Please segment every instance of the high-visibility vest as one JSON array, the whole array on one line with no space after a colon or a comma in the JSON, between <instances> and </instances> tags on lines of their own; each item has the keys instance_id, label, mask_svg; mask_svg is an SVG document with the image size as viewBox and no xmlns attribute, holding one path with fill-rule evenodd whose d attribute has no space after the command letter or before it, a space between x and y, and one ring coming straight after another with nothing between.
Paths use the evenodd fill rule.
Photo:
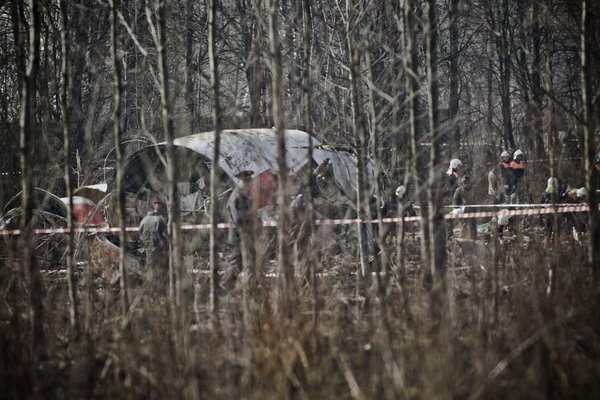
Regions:
<instances>
[{"instance_id":1,"label":"high-visibility vest","mask_svg":"<svg viewBox=\"0 0 600 400\"><path fill-rule=\"evenodd\" d=\"M524 175L525 166L523 162L519 162L515 160L514 160L510 163L510 167L513 171L514 177L516 181L517 180L523 177ZM515 184L516 184L516 182L515 180Z\"/></svg>"}]
</instances>

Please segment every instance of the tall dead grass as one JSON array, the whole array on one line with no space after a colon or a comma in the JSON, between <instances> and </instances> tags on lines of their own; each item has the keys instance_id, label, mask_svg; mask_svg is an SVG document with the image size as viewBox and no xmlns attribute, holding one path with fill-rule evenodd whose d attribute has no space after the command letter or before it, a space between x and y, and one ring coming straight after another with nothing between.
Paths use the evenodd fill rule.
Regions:
<instances>
[{"instance_id":1,"label":"tall dead grass","mask_svg":"<svg viewBox=\"0 0 600 400\"><path fill-rule=\"evenodd\" d=\"M319 259L318 293L319 319L313 320L310 287L304 284L294 306L292 319L275 313L277 276L263 276L249 306L250 317L245 320L240 287L222 293L217 322L211 320L208 304L209 285L205 273L194 274L199 298L190 328L192 371L187 371L177 349L167 290L143 283L131 288L130 324L125 328L120 317L118 288L98 275L90 282L80 270L79 295L83 298L87 284L93 287L92 311L89 328L76 338L70 331L66 277L59 273L45 273L44 298L48 358L40 365L32 365L27 343L29 333L26 286L12 259L3 258L0 350L2 398L27 398L38 394L47 398L184 398L193 392L189 382L197 382L201 398L301 398L407 399L448 398L523 399L542 398L599 398L600 340L599 296L584 262L584 248L565 235L561 238L559 247L543 250L541 237L531 233L528 244L522 238L499 245L497 267L489 256L471 257L462 255L450 257L444 313L434 321L430 293L424 287L418 249L408 254L404 279L398 274L393 248L389 257L394 271L382 279L383 289L357 295L355 274L359 259L349 252L334 256L325 254ZM548 294L550 262L558 264L556 289ZM208 270L207 260L196 257L193 264L196 270ZM42 372L44 382L31 382L32 367Z\"/></svg>"}]
</instances>

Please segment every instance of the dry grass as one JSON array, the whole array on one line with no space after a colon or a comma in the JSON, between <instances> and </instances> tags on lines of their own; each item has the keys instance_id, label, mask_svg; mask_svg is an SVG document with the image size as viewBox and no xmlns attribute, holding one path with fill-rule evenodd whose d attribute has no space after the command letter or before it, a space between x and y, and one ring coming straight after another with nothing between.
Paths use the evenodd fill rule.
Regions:
<instances>
[{"instance_id":1,"label":"dry grass","mask_svg":"<svg viewBox=\"0 0 600 400\"><path fill-rule=\"evenodd\" d=\"M90 320L90 330L76 337L69 326L66 281L60 274L45 274L45 328L48 359L36 366L35 385L28 351L27 294L23 281L14 269L2 268L2 309L0 354L2 398L28 398L37 390L46 398L179 398L197 395L202 398L336 398L419 399L442 398L530 399L539 398L600 398L599 299L584 263L582 248L565 237L558 248L543 251L541 238L533 236L526 250L516 244L506 244L499 249L497 270L491 258L462 256L450 258L446 301L441 313L432 312L432 294L424 288L422 266L409 253L404 281L394 262L390 265L395 271L384 278L384 291L371 290L357 297L356 282L357 259L349 253L320 257L320 272L330 272L318 276L318 319L314 325L310 285L301 286L291 319L275 312L277 277L264 278L249 305L249 315L245 319L241 289L222 294L218 323L213 323L206 308L208 285L205 274L196 274L197 310L190 308L189 341L184 355L172 321L167 290L142 284L131 289L130 326L124 330L119 313L118 292L97 277L93 282L93 315L86 315L82 304L83 320ZM551 262L558 266L556 289L548 295L548 272ZM87 283L82 273L80 285L82 300ZM195 267L204 268L206 260L195 258Z\"/></svg>"}]
</instances>

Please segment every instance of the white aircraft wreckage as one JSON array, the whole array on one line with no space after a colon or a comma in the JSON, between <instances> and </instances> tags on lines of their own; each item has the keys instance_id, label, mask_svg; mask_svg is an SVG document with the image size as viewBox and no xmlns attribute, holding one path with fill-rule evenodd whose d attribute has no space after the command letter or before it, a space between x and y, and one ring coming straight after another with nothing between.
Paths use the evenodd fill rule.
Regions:
<instances>
[{"instance_id":1,"label":"white aircraft wreckage","mask_svg":"<svg viewBox=\"0 0 600 400\"><path fill-rule=\"evenodd\" d=\"M303 190L308 179L306 173L309 169L318 187L315 205L316 214L323 218L350 218L356 216L357 159L351 152L324 145L307 133L299 130L285 130L286 161L288 172L288 193L290 200ZM237 181L236 174L244 169L253 171L254 202L259 216L264 219L276 219L278 215L277 136L273 129L222 130L220 156L217 166L219 222L227 222L226 204L229 196ZM210 131L174 139L182 223L209 223L210 173L213 166L214 132ZM168 188L165 170L165 142L139 149L125 160L123 185L126 195L126 226L136 226L151 208L155 198L165 200ZM88 185L73 190L73 212L77 226L118 226L114 192L116 184L114 179L108 184ZM118 235L111 233L77 234L75 257L80 260L88 258L105 280L113 280L118 263ZM39 226L58 228L66 227L68 200L40 191L44 195L37 207L45 217L53 220ZM204 253L208 248L207 231L186 231L183 240L185 254ZM137 233L128 233L127 258L131 269L138 270ZM3 213L3 228L16 227L18 210ZM374 179L374 165L372 159L367 163L368 179ZM58 235L60 244L57 248L64 252L64 235ZM312 162L307 158L310 141L313 147ZM339 229L356 232L346 226ZM227 232L220 231L224 239Z\"/></svg>"},{"instance_id":2,"label":"white aircraft wreckage","mask_svg":"<svg viewBox=\"0 0 600 400\"><path fill-rule=\"evenodd\" d=\"M34 229L63 229L68 226L69 198L65 197L61 198L43 189L37 187L32 189L33 205L32 225ZM101 200L100 193L95 197L89 195L85 186L73 192L72 201L72 206L73 221L76 227L100 227L106 225L106 215L103 207L95 203ZM66 252L66 242L64 234L46 234L44 235L34 235L33 240L34 253L39 262L45 267L59 266L64 261ZM21 206L21 191L7 202L0 214L0 230L19 230L23 212ZM3 236L3 250L7 252L4 256L13 258L19 256L18 245L18 236ZM79 235L76 245L80 245L83 235Z\"/></svg>"},{"instance_id":3,"label":"white aircraft wreckage","mask_svg":"<svg viewBox=\"0 0 600 400\"><path fill-rule=\"evenodd\" d=\"M308 160L309 133L298 130L285 130L286 164L288 171L288 193L291 197L298 193L306 180L306 169L312 167L319 186L319 196L316 200L317 210L326 217L351 216L356 207L356 158L352 153L325 146L312 137L313 152L312 163ZM277 215L277 138L274 129L222 130L220 153L218 164L218 194L221 219L225 221L225 207L229 194L237 182L236 173L246 170L253 171L254 202L262 219L268 219ZM214 132L210 131L174 139L176 167L179 177L178 187L182 221L190 223L208 222L208 207L210 174L214 149ZM166 199L167 183L165 168L165 144L161 143L138 150L126 160L124 174L124 188L127 198L128 224L137 224L150 208L155 198ZM368 162L369 179L373 178L373 161ZM109 189L114 190L114 183Z\"/></svg>"}]
</instances>

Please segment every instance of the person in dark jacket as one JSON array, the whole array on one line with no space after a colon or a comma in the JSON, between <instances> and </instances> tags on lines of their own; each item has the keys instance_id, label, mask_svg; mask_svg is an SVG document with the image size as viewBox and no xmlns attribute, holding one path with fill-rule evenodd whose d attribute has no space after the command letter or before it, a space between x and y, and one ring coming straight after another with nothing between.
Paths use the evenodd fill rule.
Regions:
<instances>
[{"instance_id":1,"label":"person in dark jacket","mask_svg":"<svg viewBox=\"0 0 600 400\"><path fill-rule=\"evenodd\" d=\"M463 166L461 160L457 159L452 159L450 162L449 167L446 173L447 177L443 193L444 197L444 203L448 205L452 204L455 192L458 187L460 182L460 178Z\"/></svg>"},{"instance_id":2,"label":"person in dark jacket","mask_svg":"<svg viewBox=\"0 0 600 400\"><path fill-rule=\"evenodd\" d=\"M507 202L508 198L512 193L514 189L514 175L512 170L510 166L512 156L510 152L505 150L501 153L500 162L500 173L501 173L504 192L504 201Z\"/></svg>"},{"instance_id":3,"label":"person in dark jacket","mask_svg":"<svg viewBox=\"0 0 600 400\"><path fill-rule=\"evenodd\" d=\"M554 177L550 177L547 182L547 186L541 196L540 203L543 204L551 204L558 203L560 199L558 192L559 185L558 184L558 180ZM548 248L552 237L553 233L555 234L554 221L555 216L552 214L544 214L542 217L544 228L544 248Z\"/></svg>"},{"instance_id":4,"label":"person in dark jacket","mask_svg":"<svg viewBox=\"0 0 600 400\"><path fill-rule=\"evenodd\" d=\"M244 272L246 281L249 282L255 278L255 246L254 242L255 230L255 223L254 206L252 196L252 177L255 172L248 170L244 170L234 175L238 180L237 185L230 195L227 204L229 219L229 242L234 248L234 256L231 264L223 279L222 285L228 286L230 282L235 281L240 271Z\"/></svg>"},{"instance_id":5,"label":"person in dark jacket","mask_svg":"<svg viewBox=\"0 0 600 400\"><path fill-rule=\"evenodd\" d=\"M165 280L169 268L168 264L169 248L167 225L164 216L166 208L165 203L155 199L153 203L153 210L149 212L141 221L139 225L139 238L141 242L145 259L144 259L148 275L153 279L161 282Z\"/></svg>"},{"instance_id":6,"label":"person in dark jacket","mask_svg":"<svg viewBox=\"0 0 600 400\"><path fill-rule=\"evenodd\" d=\"M592 186L588 189L593 190L595 189L595 192L592 192L591 195L594 196L593 198L596 203L600 203L600 152L598 152L595 157L594 161L594 165L592 168Z\"/></svg>"}]
</instances>

